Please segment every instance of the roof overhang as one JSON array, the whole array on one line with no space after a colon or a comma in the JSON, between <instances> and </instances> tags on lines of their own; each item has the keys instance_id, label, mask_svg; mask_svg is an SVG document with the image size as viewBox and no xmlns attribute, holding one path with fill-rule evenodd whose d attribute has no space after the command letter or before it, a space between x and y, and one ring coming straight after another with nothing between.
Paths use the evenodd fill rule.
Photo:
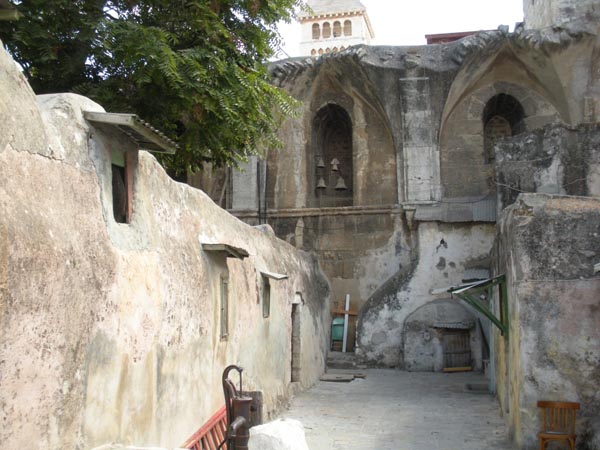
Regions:
<instances>
[{"instance_id":1,"label":"roof overhang","mask_svg":"<svg viewBox=\"0 0 600 450\"><path fill-rule=\"evenodd\" d=\"M275 280L280 281L278 280L283 280L288 278L288 274L282 274L271 272L265 270L261 270L260 272L262 276Z\"/></svg>"},{"instance_id":2,"label":"roof overhang","mask_svg":"<svg viewBox=\"0 0 600 450\"><path fill-rule=\"evenodd\" d=\"M7 21L20 19L21 15L15 6L7 0L0 0L0 21Z\"/></svg>"},{"instance_id":3,"label":"roof overhang","mask_svg":"<svg viewBox=\"0 0 600 450\"><path fill-rule=\"evenodd\" d=\"M226 257L229 258L243 259L249 256L249 254L246 250L226 244L220 243L202 243L201 246L203 251L208 252L212 252L222 254Z\"/></svg>"},{"instance_id":4,"label":"roof overhang","mask_svg":"<svg viewBox=\"0 0 600 450\"><path fill-rule=\"evenodd\" d=\"M159 131L140 119L137 115L133 114L112 113L100 112L84 111L84 118L90 122L98 124L116 129L125 134L136 143L138 149L156 153L161 153L174 154L178 148L177 144Z\"/></svg>"}]
</instances>

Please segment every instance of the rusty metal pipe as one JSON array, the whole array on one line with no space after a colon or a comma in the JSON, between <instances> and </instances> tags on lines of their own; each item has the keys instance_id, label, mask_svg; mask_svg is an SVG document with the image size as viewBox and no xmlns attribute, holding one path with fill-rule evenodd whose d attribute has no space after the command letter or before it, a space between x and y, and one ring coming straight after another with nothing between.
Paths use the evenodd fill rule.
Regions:
<instances>
[{"instance_id":1,"label":"rusty metal pipe","mask_svg":"<svg viewBox=\"0 0 600 450\"><path fill-rule=\"evenodd\" d=\"M234 450L248 450L250 415L250 410L252 399L248 397L238 397L233 399L233 414L235 418L230 427L232 432L231 437L234 443Z\"/></svg>"},{"instance_id":2,"label":"rusty metal pipe","mask_svg":"<svg viewBox=\"0 0 600 450\"><path fill-rule=\"evenodd\" d=\"M248 448L250 421L250 415L252 398L248 397L242 397L242 375L243 369L235 365L230 365L224 370L222 378L227 414L227 432L225 440L218 446L219 450L226 442L228 450L247 450ZM239 373L240 381L239 392L233 383L228 377L230 370L235 370Z\"/></svg>"}]
</instances>

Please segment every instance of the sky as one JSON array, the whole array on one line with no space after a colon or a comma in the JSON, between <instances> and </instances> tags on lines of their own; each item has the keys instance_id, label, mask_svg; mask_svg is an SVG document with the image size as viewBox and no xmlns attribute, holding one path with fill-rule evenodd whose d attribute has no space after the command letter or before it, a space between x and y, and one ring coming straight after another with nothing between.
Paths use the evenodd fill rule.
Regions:
<instances>
[{"instance_id":1,"label":"sky","mask_svg":"<svg viewBox=\"0 0 600 450\"><path fill-rule=\"evenodd\" d=\"M420 45L426 43L424 36L428 34L495 29L500 25L509 25L511 32L514 28L515 23L523 21L523 0L361 0L366 8L375 33L375 38L370 44L375 45ZM279 28L284 40L283 50L290 56L298 56L298 50L300 38L300 26L297 22L293 24L282 24ZM283 53L280 57L287 57Z\"/></svg>"}]
</instances>

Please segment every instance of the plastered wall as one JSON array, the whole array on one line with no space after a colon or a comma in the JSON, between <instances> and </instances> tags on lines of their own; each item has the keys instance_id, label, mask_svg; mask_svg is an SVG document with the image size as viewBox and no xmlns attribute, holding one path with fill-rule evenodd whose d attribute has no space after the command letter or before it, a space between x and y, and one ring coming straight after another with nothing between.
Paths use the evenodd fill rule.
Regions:
<instances>
[{"instance_id":1,"label":"plastered wall","mask_svg":"<svg viewBox=\"0 0 600 450\"><path fill-rule=\"evenodd\" d=\"M220 376L225 365L239 362L245 369L244 389L263 391L266 418L285 403L294 389L310 386L323 371L329 330L329 287L313 258L276 238L270 229L249 227L214 204L202 191L172 181L149 153L140 152L134 160L133 215L130 224L116 223L112 211L110 150L136 151L127 137L87 124L81 111L102 111L101 106L76 95L45 96L36 98L9 56L0 50L0 129L0 346L0 419L0 446L6 450L26 448L89 449L108 443L147 446L177 447L183 443L223 404ZM291 303L298 303L301 331L300 382L291 384ZM271 308L269 318L263 318L261 270L287 274L287 280L271 281ZM251 255L242 261L203 251L200 243L224 243L245 249ZM220 338L220 279L224 275L229 281L229 336Z\"/></svg>"},{"instance_id":2,"label":"plastered wall","mask_svg":"<svg viewBox=\"0 0 600 450\"><path fill-rule=\"evenodd\" d=\"M579 448L597 448L600 443L600 398L598 392L600 365L599 299L600 279L594 275L593 268L600 254L597 237L600 233L600 202L597 198L573 197L539 194L521 194L513 205L505 209L499 224L499 234L497 255L498 271L506 274L509 312L509 340L496 336L496 376L499 398L512 436L520 448L528 449L537 446L537 433L540 428L540 413L536 405L538 400L572 401L581 403L576 430Z\"/></svg>"}]
</instances>

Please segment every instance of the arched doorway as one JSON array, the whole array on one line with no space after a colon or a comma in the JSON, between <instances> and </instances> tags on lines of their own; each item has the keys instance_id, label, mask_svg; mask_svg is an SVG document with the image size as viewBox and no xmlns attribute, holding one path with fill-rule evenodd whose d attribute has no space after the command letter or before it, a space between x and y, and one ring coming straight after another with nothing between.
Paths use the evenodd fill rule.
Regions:
<instances>
[{"instance_id":1,"label":"arched doorway","mask_svg":"<svg viewBox=\"0 0 600 450\"><path fill-rule=\"evenodd\" d=\"M455 299L446 299L433 301L419 308L406 318L403 329L404 361L406 369L412 371L441 371L445 369L464 368L470 367L474 370L480 370L482 366L482 343L477 318Z\"/></svg>"}]
</instances>

